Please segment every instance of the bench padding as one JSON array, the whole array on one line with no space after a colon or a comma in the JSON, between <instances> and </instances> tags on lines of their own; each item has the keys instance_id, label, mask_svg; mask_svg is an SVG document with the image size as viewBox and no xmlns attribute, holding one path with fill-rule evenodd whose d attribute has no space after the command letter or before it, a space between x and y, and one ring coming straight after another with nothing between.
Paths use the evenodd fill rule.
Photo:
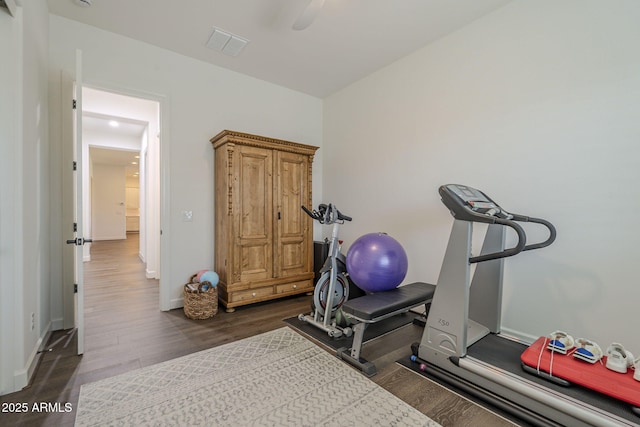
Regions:
<instances>
[{"instance_id":1,"label":"bench padding","mask_svg":"<svg viewBox=\"0 0 640 427\"><path fill-rule=\"evenodd\" d=\"M342 305L343 312L363 321L371 321L402 309L407 308L412 308L431 299L435 291L435 285L422 282L416 282L387 291L375 293L349 300Z\"/></svg>"}]
</instances>

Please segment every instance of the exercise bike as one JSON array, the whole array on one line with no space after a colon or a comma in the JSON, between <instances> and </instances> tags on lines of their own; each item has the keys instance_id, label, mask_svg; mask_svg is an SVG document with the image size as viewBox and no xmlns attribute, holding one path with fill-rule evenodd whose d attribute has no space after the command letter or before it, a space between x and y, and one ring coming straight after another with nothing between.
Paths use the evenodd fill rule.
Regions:
<instances>
[{"instance_id":1,"label":"exercise bike","mask_svg":"<svg viewBox=\"0 0 640 427\"><path fill-rule=\"evenodd\" d=\"M638 419L629 407L616 400L581 387L563 387L522 371L521 357L528 348L526 344L500 335L503 266L505 258L518 255L525 251L544 248L555 242L556 228L548 221L507 212L481 191L468 186L451 184L439 187L439 191L443 204L449 209L454 221L434 295L421 341L412 345L412 361L420 363L420 369L428 375L446 382L531 424L546 426L569 425L591 425L604 426L637 425ZM527 244L526 233L520 223L539 224L548 230L549 237L541 243ZM474 223L484 223L488 225L480 255L472 256L471 249ZM508 228L516 232L517 242L513 247L505 248L505 230ZM476 263L475 273L470 269Z\"/></svg>"},{"instance_id":2,"label":"exercise bike","mask_svg":"<svg viewBox=\"0 0 640 427\"><path fill-rule=\"evenodd\" d=\"M353 219L343 214L332 204L320 204L317 210L310 210L303 205L302 208L306 214L321 224L333 226L328 255L320 271L321 275L315 286L311 314L301 314L297 317L302 321L314 326L327 332L330 337L335 338L352 335L352 330L348 325L346 319L340 317L340 308L348 300L350 293L354 293L355 286L351 284L346 269L346 256L340 252L341 242L338 237L339 233L339 226Z\"/></svg>"}]
</instances>

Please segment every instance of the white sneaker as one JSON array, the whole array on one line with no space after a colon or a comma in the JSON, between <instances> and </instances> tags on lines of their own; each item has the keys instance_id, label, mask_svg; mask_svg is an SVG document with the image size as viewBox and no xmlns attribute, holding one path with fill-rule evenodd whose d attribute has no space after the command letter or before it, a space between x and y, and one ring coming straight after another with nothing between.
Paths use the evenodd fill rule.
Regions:
<instances>
[{"instance_id":1,"label":"white sneaker","mask_svg":"<svg viewBox=\"0 0 640 427\"><path fill-rule=\"evenodd\" d=\"M562 331L556 331L551 333L549 337L549 342L546 348L551 351L560 353L565 354L571 349L575 346L573 337Z\"/></svg>"},{"instance_id":2,"label":"white sneaker","mask_svg":"<svg viewBox=\"0 0 640 427\"><path fill-rule=\"evenodd\" d=\"M575 342L577 348L573 355L574 358L585 361L589 363L593 364L602 358L603 354L601 349L598 344L594 342L587 339L581 338L577 338Z\"/></svg>"},{"instance_id":3,"label":"white sneaker","mask_svg":"<svg viewBox=\"0 0 640 427\"><path fill-rule=\"evenodd\" d=\"M623 374L627 372L628 368L632 367L634 363L634 359L632 354L628 351L626 351L622 345L618 343L612 343L608 348L606 352L607 354L607 358L606 367L611 370L616 372L623 373Z\"/></svg>"}]
</instances>

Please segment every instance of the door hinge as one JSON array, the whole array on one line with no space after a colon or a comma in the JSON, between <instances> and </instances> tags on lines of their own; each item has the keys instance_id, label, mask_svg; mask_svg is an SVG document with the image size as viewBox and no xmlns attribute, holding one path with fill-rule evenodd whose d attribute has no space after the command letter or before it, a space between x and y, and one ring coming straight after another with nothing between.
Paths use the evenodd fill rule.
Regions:
<instances>
[{"instance_id":1,"label":"door hinge","mask_svg":"<svg viewBox=\"0 0 640 427\"><path fill-rule=\"evenodd\" d=\"M76 284L74 284L74 293L78 293L78 285Z\"/></svg>"},{"instance_id":2,"label":"door hinge","mask_svg":"<svg viewBox=\"0 0 640 427\"><path fill-rule=\"evenodd\" d=\"M73 161L73 171L76 171L77 169L77 162L75 161Z\"/></svg>"},{"instance_id":3,"label":"door hinge","mask_svg":"<svg viewBox=\"0 0 640 427\"><path fill-rule=\"evenodd\" d=\"M74 111L77 107L77 101L74 99L73 98L72 105L72 109L74 109Z\"/></svg>"}]
</instances>

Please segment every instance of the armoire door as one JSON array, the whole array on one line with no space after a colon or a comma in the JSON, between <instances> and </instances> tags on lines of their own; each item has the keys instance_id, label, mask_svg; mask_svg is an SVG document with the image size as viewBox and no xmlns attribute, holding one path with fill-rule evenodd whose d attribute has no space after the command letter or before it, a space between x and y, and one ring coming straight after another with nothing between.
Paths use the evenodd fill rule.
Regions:
<instances>
[{"instance_id":1,"label":"armoire door","mask_svg":"<svg viewBox=\"0 0 640 427\"><path fill-rule=\"evenodd\" d=\"M232 224L236 228L232 234L236 240L233 251L234 275L234 282L254 282L273 278L273 261L272 257L273 231L273 201L272 197L273 185L273 154L272 150L248 146L237 146L236 153L237 181L233 184L236 188Z\"/></svg>"},{"instance_id":2,"label":"armoire door","mask_svg":"<svg viewBox=\"0 0 640 427\"><path fill-rule=\"evenodd\" d=\"M276 276L285 277L307 273L311 271L311 255L309 247L311 232L310 218L300 209L302 205L309 206L309 157L305 155L280 151L275 153L275 180L274 194L276 213L274 247Z\"/></svg>"}]
</instances>

